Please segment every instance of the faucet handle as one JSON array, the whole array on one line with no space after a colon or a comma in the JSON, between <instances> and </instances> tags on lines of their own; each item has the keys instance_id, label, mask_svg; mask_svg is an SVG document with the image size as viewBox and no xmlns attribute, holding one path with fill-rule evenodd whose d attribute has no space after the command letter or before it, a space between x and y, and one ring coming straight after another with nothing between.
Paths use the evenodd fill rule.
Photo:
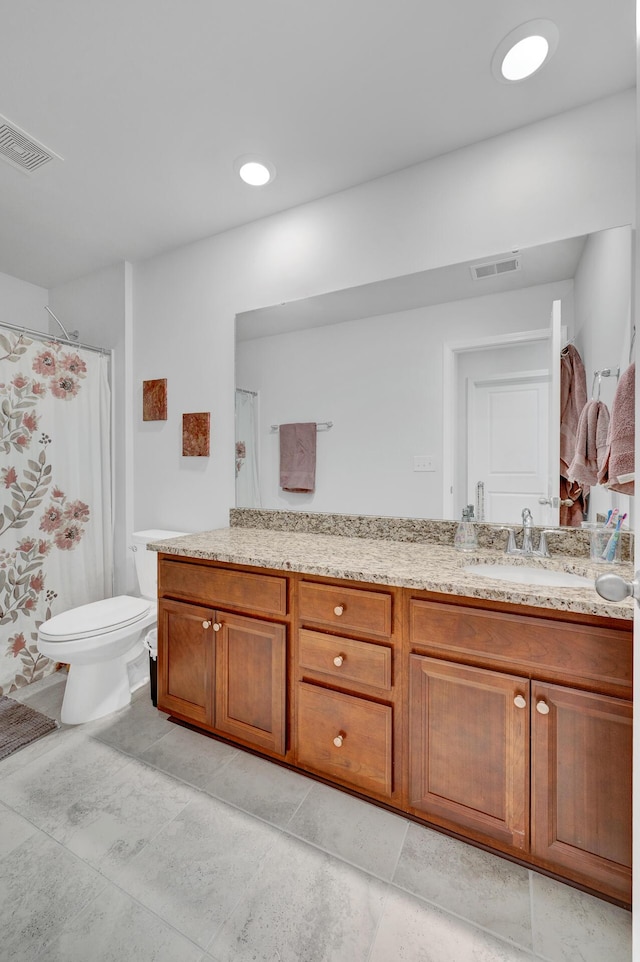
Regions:
<instances>
[{"instance_id":1,"label":"faucet handle","mask_svg":"<svg viewBox=\"0 0 640 962\"><path fill-rule=\"evenodd\" d=\"M540 533L538 548L536 554L542 557L551 557L548 547L546 535L550 534L554 534L556 533L555 529L543 529Z\"/></svg>"},{"instance_id":2,"label":"faucet handle","mask_svg":"<svg viewBox=\"0 0 640 962\"><path fill-rule=\"evenodd\" d=\"M515 539L515 528L508 526L498 526L494 530L508 532L508 541L505 549L507 554L513 554L517 553L517 549Z\"/></svg>"}]
</instances>

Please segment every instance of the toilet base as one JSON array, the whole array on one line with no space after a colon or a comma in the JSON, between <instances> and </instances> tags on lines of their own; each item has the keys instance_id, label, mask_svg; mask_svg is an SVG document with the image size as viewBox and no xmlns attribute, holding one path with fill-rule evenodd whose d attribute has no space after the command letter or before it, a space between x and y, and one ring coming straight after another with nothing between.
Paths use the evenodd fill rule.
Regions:
<instances>
[{"instance_id":1,"label":"toilet base","mask_svg":"<svg viewBox=\"0 0 640 962\"><path fill-rule=\"evenodd\" d=\"M99 719L129 705L131 701L131 691L128 668L129 663L137 658L145 651L142 636L134 646L122 655L107 661L88 664L70 663L61 712L62 724L71 725L81 724Z\"/></svg>"}]
</instances>

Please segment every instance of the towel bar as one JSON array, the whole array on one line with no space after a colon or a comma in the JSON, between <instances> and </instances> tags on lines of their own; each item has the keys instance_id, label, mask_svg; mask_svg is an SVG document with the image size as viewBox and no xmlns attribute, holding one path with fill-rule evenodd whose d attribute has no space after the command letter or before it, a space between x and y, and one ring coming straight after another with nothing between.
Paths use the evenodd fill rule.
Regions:
<instances>
[{"instance_id":1,"label":"towel bar","mask_svg":"<svg viewBox=\"0 0 640 962\"><path fill-rule=\"evenodd\" d=\"M317 431L325 431L330 429L334 426L332 421L327 421L325 422L317 422L316 427ZM280 425L276 424L272 424L270 427L272 433L280 431L279 430Z\"/></svg>"}]
</instances>

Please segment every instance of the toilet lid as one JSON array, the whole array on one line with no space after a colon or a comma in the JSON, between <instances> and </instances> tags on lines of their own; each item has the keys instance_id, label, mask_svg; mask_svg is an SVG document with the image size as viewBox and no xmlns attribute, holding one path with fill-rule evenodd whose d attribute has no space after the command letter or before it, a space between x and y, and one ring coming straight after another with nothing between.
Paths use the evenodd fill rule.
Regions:
<instances>
[{"instance_id":1,"label":"toilet lid","mask_svg":"<svg viewBox=\"0 0 640 962\"><path fill-rule=\"evenodd\" d=\"M127 596L118 596L74 608L56 615L41 625L39 633L42 638L63 642L100 634L108 630L116 630L139 621L151 611L151 604L148 600Z\"/></svg>"}]
</instances>

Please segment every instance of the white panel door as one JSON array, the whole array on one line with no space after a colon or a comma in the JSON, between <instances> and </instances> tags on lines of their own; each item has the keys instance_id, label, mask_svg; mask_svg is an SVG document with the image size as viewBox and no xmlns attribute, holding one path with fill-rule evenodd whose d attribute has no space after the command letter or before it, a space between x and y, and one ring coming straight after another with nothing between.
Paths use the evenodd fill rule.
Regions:
<instances>
[{"instance_id":1,"label":"white panel door","mask_svg":"<svg viewBox=\"0 0 640 962\"><path fill-rule=\"evenodd\" d=\"M539 502L547 497L549 478L549 376L547 371L527 372L482 379L470 379L468 385L468 426L469 436L468 495L470 504L474 502L477 482L483 481L485 494L485 521L521 524L523 508L530 508L536 525L551 524L551 507Z\"/></svg>"}]
</instances>

